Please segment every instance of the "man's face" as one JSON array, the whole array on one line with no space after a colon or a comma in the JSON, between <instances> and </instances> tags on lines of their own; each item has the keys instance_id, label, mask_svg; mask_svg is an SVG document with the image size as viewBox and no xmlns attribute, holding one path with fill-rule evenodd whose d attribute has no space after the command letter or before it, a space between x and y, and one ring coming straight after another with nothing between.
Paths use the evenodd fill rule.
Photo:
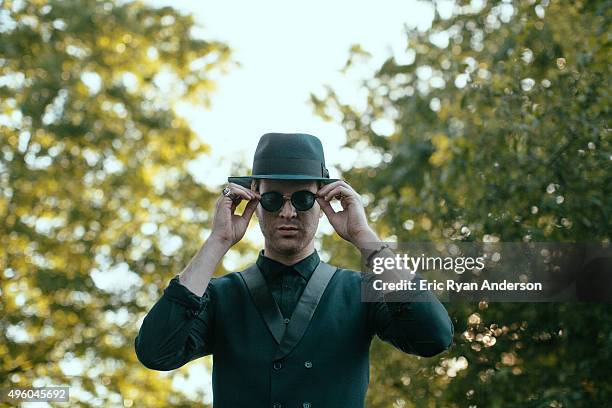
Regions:
<instances>
[{"instance_id":1,"label":"man's face","mask_svg":"<svg viewBox=\"0 0 612 408\"><path fill-rule=\"evenodd\" d=\"M304 211L297 211L289 200L286 200L280 210L273 212L266 211L260 204L256 209L256 214L267 245L276 252L286 255L296 254L306 247L313 239L318 227L318 222L323 213L316 201L311 209ZM301 181L267 180L260 180L259 189L260 194L273 191L289 196L294 192L302 190L309 190L315 194L319 187L315 181ZM282 230L283 225L296 227L297 231Z\"/></svg>"}]
</instances>

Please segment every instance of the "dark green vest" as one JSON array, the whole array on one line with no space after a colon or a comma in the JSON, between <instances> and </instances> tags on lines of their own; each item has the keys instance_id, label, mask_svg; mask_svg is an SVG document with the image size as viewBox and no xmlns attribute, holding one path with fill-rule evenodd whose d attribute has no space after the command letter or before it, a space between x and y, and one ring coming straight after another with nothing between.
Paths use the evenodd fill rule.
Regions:
<instances>
[{"instance_id":1,"label":"dark green vest","mask_svg":"<svg viewBox=\"0 0 612 408\"><path fill-rule=\"evenodd\" d=\"M274 408L362 408L369 381L369 348L373 335L367 324L367 303L361 302L361 275L357 272L333 267L321 261L311 277L288 324L284 320L256 264L242 272L229 274L211 281L210 288L214 293L215 309L212 382L215 408L269 407Z\"/></svg>"}]
</instances>

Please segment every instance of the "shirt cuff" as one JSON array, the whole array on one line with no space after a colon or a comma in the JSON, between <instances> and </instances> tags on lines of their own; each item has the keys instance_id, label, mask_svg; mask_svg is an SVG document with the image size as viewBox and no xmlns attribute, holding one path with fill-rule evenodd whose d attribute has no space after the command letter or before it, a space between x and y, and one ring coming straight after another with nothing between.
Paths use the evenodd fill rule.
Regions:
<instances>
[{"instance_id":1,"label":"shirt cuff","mask_svg":"<svg viewBox=\"0 0 612 408\"><path fill-rule=\"evenodd\" d=\"M179 275L177 275L171 279L169 285L164 291L164 296L168 299L183 306L187 309L187 316L194 317L198 315L206 308L210 298L208 290L200 297L195 294L179 282Z\"/></svg>"}]
</instances>

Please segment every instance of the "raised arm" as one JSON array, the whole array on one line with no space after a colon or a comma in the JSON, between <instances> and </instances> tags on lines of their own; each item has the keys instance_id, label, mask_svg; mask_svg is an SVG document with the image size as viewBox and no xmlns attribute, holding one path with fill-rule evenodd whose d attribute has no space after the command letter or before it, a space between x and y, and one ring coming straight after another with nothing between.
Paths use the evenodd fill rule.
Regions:
<instances>
[{"instance_id":1,"label":"raised arm","mask_svg":"<svg viewBox=\"0 0 612 408\"><path fill-rule=\"evenodd\" d=\"M215 305L214 285L211 280L218 263L231 247L242 238L259 199L259 194L230 182L231 196L220 196L216 204L212 233L181 274L174 277L170 282L163 295L145 317L134 343L136 354L140 362L147 367L156 370L166 371L178 368L195 359L213 352L214 344L213 326ZM235 215L234 211L242 199L249 201L242 215Z\"/></svg>"},{"instance_id":2,"label":"raised arm","mask_svg":"<svg viewBox=\"0 0 612 408\"><path fill-rule=\"evenodd\" d=\"M194 359L211 353L214 340L213 328L214 314L214 297L211 280L212 273L226 250L211 236L191 261L183 273L173 278L160 298L145 317L135 341L135 351L140 362L147 367L156 370L166 371L178 368ZM182 283L181 279L186 279L187 283Z\"/></svg>"},{"instance_id":3,"label":"raised arm","mask_svg":"<svg viewBox=\"0 0 612 408\"><path fill-rule=\"evenodd\" d=\"M443 351L451 345L454 332L454 328L446 310L434 294L428 291L414 292L415 297L409 302L390 302L392 294L385 294L381 301L370 304L368 319L371 332L405 352L430 357ZM317 201L337 233L362 251L376 243L383 244L368 223L361 197L344 179L322 186L317 193ZM339 198L343 210L336 212L329 203L334 197ZM391 250L385 248L379 256L395 256ZM412 278L419 280L418 276L412 275Z\"/></svg>"}]
</instances>

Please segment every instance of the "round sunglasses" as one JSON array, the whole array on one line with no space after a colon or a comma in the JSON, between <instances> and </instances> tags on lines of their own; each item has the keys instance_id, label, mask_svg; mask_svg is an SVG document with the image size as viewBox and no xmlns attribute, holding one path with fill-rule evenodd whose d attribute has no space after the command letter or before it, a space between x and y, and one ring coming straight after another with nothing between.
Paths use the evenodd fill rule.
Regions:
<instances>
[{"instance_id":1,"label":"round sunglasses","mask_svg":"<svg viewBox=\"0 0 612 408\"><path fill-rule=\"evenodd\" d=\"M315 195L313 192L306 190L303 190L292 193L290 197L290 201L297 211L306 211L312 208L316 200ZM261 194L260 205L266 210L270 212L275 212L281 209L286 199L289 199L278 192L272 191Z\"/></svg>"}]
</instances>

